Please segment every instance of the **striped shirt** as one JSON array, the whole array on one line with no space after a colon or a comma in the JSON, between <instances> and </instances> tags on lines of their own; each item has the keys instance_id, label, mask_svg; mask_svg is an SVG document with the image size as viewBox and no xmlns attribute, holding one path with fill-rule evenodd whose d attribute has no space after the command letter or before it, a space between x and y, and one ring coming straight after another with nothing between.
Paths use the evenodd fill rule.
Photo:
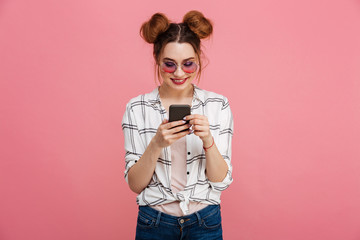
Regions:
<instances>
[{"instance_id":1,"label":"striped shirt","mask_svg":"<svg viewBox=\"0 0 360 240\"><path fill-rule=\"evenodd\" d=\"M228 166L228 172L222 182L211 182L207 177L205 173L206 159L201 139L193 133L186 135L187 169L187 183L183 191L173 193L171 189L171 151L170 146L163 148L156 164L155 171L149 184L137 197L137 204L141 206L166 204L176 201L180 201L180 207L184 214L188 214L188 207L189 201L193 201L211 205L220 204L220 200L221 192L228 188L232 181L231 146L233 131L233 116L227 98L219 94L201 89L194 85L194 91L191 109L191 114L199 114L207 116L209 123L209 128L218 149ZM128 171L140 158L145 151L152 138L154 137L161 122L167 117L167 113L165 109L161 104L158 88L155 88L152 92L140 95L130 100L126 108L122 121L122 127L124 136L125 154L125 179L128 184Z\"/></svg>"}]
</instances>

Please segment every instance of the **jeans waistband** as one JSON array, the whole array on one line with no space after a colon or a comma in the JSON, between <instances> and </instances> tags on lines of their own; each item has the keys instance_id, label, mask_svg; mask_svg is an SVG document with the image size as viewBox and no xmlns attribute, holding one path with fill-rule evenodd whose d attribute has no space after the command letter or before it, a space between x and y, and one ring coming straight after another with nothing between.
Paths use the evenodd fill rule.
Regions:
<instances>
[{"instance_id":1,"label":"jeans waistband","mask_svg":"<svg viewBox=\"0 0 360 240\"><path fill-rule=\"evenodd\" d=\"M165 222L169 224L175 224L175 225L179 224L184 226L185 225L189 225L195 223L193 222L198 222L201 224L202 220L214 214L220 209L220 205L209 205L201 210L188 215L178 217L174 216L158 211L155 209L148 206L139 206L139 211L143 214L145 214L155 219L156 219L156 226L161 220L161 222Z\"/></svg>"}]
</instances>

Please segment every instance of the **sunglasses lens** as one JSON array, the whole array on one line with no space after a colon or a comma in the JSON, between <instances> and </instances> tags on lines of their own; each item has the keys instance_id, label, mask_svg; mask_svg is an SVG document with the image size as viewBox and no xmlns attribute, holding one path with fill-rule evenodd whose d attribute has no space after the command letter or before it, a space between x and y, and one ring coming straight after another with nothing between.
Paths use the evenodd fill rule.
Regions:
<instances>
[{"instance_id":1,"label":"sunglasses lens","mask_svg":"<svg viewBox=\"0 0 360 240\"><path fill-rule=\"evenodd\" d=\"M165 62L161 64L161 70L167 73L173 73L177 70L177 66L176 63L172 62L168 61L170 62ZM185 62L182 66L182 70L186 73L193 73L197 70L197 66L198 67L196 63L191 61L187 61L189 62Z\"/></svg>"},{"instance_id":2,"label":"sunglasses lens","mask_svg":"<svg viewBox=\"0 0 360 240\"><path fill-rule=\"evenodd\" d=\"M197 68L197 64L191 61L187 61L189 62L184 63L182 66L183 71L187 73L191 73L195 72Z\"/></svg>"},{"instance_id":3,"label":"sunglasses lens","mask_svg":"<svg viewBox=\"0 0 360 240\"><path fill-rule=\"evenodd\" d=\"M177 67L175 63L171 62L164 62L161 66L161 68L164 72L171 73L175 72Z\"/></svg>"}]
</instances>

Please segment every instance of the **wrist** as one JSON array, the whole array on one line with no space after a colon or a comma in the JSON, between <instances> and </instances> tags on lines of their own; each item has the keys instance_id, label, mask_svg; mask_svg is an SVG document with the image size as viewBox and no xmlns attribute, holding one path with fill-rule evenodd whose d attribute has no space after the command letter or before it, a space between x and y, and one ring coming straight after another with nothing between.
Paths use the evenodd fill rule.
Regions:
<instances>
[{"instance_id":1,"label":"wrist","mask_svg":"<svg viewBox=\"0 0 360 240\"><path fill-rule=\"evenodd\" d=\"M211 137L212 142L211 145L203 145L203 148L205 152L209 150L209 149L213 147L214 143L215 145L214 139L215 138Z\"/></svg>"},{"instance_id":2,"label":"wrist","mask_svg":"<svg viewBox=\"0 0 360 240\"><path fill-rule=\"evenodd\" d=\"M207 148L208 147L213 143L213 139L212 135L210 135L204 139L203 140L203 146Z\"/></svg>"},{"instance_id":3,"label":"wrist","mask_svg":"<svg viewBox=\"0 0 360 240\"><path fill-rule=\"evenodd\" d=\"M160 151L162 149L162 145L161 147L156 140L156 139L157 138L153 137L149 144L150 147L154 150Z\"/></svg>"}]
</instances>

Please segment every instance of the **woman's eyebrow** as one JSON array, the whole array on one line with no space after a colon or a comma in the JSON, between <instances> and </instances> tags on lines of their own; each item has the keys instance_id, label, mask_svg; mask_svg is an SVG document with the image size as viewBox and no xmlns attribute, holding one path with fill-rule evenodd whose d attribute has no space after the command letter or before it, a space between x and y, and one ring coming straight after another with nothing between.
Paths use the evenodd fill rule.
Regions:
<instances>
[{"instance_id":1,"label":"woman's eyebrow","mask_svg":"<svg viewBox=\"0 0 360 240\"><path fill-rule=\"evenodd\" d=\"M193 57L189 57L191 58L187 58L182 61L182 62L187 61L192 59L196 59ZM174 59L168 58L167 57L162 60L169 60L175 62L176 62Z\"/></svg>"}]
</instances>

